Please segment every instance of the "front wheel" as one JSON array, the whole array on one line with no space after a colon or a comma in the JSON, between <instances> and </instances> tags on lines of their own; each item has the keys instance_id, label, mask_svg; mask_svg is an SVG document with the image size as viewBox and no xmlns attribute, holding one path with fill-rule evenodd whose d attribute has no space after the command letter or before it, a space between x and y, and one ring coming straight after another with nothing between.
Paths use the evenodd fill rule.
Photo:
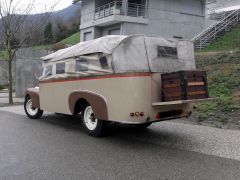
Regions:
<instances>
[{"instance_id":1,"label":"front wheel","mask_svg":"<svg viewBox=\"0 0 240 180\"><path fill-rule=\"evenodd\" d=\"M94 113L92 107L89 105L87 105L84 109L81 114L82 121L86 131L87 131L88 135L96 137L102 136L106 125L106 122L105 122L94 117Z\"/></svg>"},{"instance_id":2,"label":"front wheel","mask_svg":"<svg viewBox=\"0 0 240 180\"><path fill-rule=\"evenodd\" d=\"M31 119L37 119L41 117L43 113L43 111L37 108L32 107L32 100L29 96L27 97L26 98L24 104L24 109L27 116Z\"/></svg>"}]
</instances>

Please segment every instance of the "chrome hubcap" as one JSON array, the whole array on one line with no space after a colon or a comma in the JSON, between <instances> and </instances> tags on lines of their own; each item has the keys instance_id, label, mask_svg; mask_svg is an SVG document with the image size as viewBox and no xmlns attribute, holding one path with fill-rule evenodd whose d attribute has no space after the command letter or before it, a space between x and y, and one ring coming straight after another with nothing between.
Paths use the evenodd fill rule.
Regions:
<instances>
[{"instance_id":1,"label":"chrome hubcap","mask_svg":"<svg viewBox=\"0 0 240 180\"><path fill-rule=\"evenodd\" d=\"M29 99L26 104L26 107L27 111L31 116L35 116L37 114L38 110L38 108L33 108L32 105L32 101L33 100Z\"/></svg>"},{"instance_id":2,"label":"chrome hubcap","mask_svg":"<svg viewBox=\"0 0 240 180\"><path fill-rule=\"evenodd\" d=\"M94 116L93 110L91 106L89 106L85 109L84 114L84 122L87 128L92 131L93 130L97 127L98 119L97 120Z\"/></svg>"}]
</instances>

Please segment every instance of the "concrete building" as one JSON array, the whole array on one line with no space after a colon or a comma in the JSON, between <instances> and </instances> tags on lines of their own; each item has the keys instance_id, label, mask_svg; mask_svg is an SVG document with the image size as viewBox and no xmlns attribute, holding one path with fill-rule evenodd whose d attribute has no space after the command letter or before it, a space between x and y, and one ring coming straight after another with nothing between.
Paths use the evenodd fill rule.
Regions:
<instances>
[{"instance_id":1,"label":"concrete building","mask_svg":"<svg viewBox=\"0 0 240 180\"><path fill-rule=\"evenodd\" d=\"M205 18L206 0L124 0L120 1L106 0L82 0L81 25L80 24L81 37L81 41L91 40L106 35L120 35L143 34L150 36L160 36L172 38L187 39L191 39L205 29Z\"/></svg>"}]
</instances>

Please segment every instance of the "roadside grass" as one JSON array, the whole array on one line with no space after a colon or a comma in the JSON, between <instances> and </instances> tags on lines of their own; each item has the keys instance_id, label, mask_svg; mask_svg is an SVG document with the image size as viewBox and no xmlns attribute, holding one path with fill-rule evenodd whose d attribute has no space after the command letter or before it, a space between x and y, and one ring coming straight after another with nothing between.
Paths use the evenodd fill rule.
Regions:
<instances>
[{"instance_id":1,"label":"roadside grass","mask_svg":"<svg viewBox=\"0 0 240 180\"><path fill-rule=\"evenodd\" d=\"M202 52L215 51L236 51L240 50L240 26L236 26L232 31L226 33L223 37L218 39L214 42L210 44L207 48L203 49Z\"/></svg>"},{"instance_id":2,"label":"roadside grass","mask_svg":"<svg viewBox=\"0 0 240 180\"><path fill-rule=\"evenodd\" d=\"M197 110L199 114L198 117L199 121L203 121L209 118L217 120L222 122L224 125L229 119L230 114L236 111L240 110L240 59L229 58L226 54L225 58L213 59L209 59L208 61L204 60L205 61L199 61L197 64L198 69L207 71L210 97L218 97L218 99L214 101L199 104ZM229 61L229 59L232 60L234 61Z\"/></svg>"}]
</instances>

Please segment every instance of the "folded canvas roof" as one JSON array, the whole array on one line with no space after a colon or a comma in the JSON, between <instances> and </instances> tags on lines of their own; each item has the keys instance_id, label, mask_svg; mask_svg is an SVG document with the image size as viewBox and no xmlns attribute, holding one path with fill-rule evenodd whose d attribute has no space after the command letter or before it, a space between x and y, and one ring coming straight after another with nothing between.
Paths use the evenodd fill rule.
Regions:
<instances>
[{"instance_id":1,"label":"folded canvas roof","mask_svg":"<svg viewBox=\"0 0 240 180\"><path fill-rule=\"evenodd\" d=\"M45 61L55 61L69 58L74 57L90 54L97 53L111 54L116 47L124 40L128 38L130 36L125 36L109 35L111 36L106 36L96 39L79 43L75 45L68 48L63 49L56 52L41 58Z\"/></svg>"},{"instance_id":2,"label":"folded canvas roof","mask_svg":"<svg viewBox=\"0 0 240 180\"><path fill-rule=\"evenodd\" d=\"M193 42L189 41L172 39L168 39L160 37L149 37L142 35L121 36L111 35L109 36L105 36L94 40L83 42L68 48L61 50L49 55L42 58L45 64L52 63L63 60L69 62L79 57L83 57L87 59L91 58L92 60L99 61L99 57L106 56L113 69L115 73L134 72L172 72L182 70L196 70L195 66L194 49Z\"/></svg>"}]
</instances>

